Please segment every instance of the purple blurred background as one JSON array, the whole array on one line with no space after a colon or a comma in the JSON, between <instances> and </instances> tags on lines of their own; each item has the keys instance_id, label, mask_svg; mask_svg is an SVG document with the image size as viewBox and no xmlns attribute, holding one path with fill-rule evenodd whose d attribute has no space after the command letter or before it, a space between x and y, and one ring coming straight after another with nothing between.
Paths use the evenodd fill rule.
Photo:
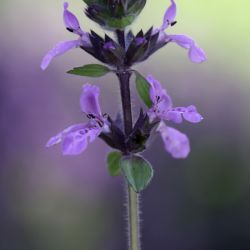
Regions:
<instances>
[{"instance_id":1,"label":"purple blurred background","mask_svg":"<svg viewBox=\"0 0 250 250\"><path fill-rule=\"evenodd\" d=\"M91 145L85 153L78 157L62 157L59 146L49 150L44 147L48 138L69 125L83 120L79 105L79 97L82 84L89 82L100 86L103 111L114 115L120 106L119 91L116 76L109 75L100 79L88 79L64 74L68 69L88 63L97 63L94 59L80 50L75 50L56 60L46 72L42 72L39 67L42 56L57 42L71 37L64 29L61 17L62 8L61 1L9 1L5 0L0 3L0 27L2 32L0 46L0 54L1 154L0 183L0 219L1 223L0 250L81 250L109 250L126 249L125 197L123 179L109 177L105 164L105 158L109 150L100 139ZM142 194L142 238L144 250L195 250L250 249L250 194L249 137L250 117L248 112L249 106L249 71L250 55L249 44L250 40L249 29L250 20L247 10L250 6L249 1L239 0L238 4L225 1L206 1L184 0L180 3L179 26L173 32L191 34L207 52L209 59L207 63L198 66L189 62L184 51L173 45L169 46L136 68L143 74L153 73L165 86L177 105L196 104L206 120L198 125L185 124L178 126L191 138L192 152L186 161L174 161L163 149L161 140L157 137L145 155L155 167L155 175L150 187ZM138 20L134 30L138 30L141 25L148 29L152 24L159 25L168 1L155 4L153 0L149 0L144 13ZM99 28L82 15L83 6L81 1L70 1L72 8L82 19L83 26L88 30L91 26L101 32ZM132 86L134 113L139 112L140 103ZM153 19L152 12L159 13Z\"/></svg>"}]
</instances>

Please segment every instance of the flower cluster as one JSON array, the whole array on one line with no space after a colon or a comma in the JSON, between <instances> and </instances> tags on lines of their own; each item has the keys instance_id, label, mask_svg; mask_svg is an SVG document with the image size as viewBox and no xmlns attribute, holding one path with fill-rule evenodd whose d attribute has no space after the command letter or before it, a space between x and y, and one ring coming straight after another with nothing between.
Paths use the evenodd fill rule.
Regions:
<instances>
[{"instance_id":1,"label":"flower cluster","mask_svg":"<svg viewBox=\"0 0 250 250\"><path fill-rule=\"evenodd\" d=\"M172 26L176 23L175 19L176 15L176 5L174 0L171 0L171 5L167 10L161 27L156 29L152 28L148 30L145 34L141 31L135 36L131 30L127 32L122 43L113 39L106 34L104 39L93 31L89 33L82 30L76 16L68 10L69 4L64 2L64 8L63 17L65 26L67 30L77 35L79 37L74 40L60 42L46 54L42 62L41 67L42 69L46 69L54 57L59 56L74 48L80 48L87 52L100 61L115 68L120 67L130 67L135 64L143 61L167 44L173 42L182 47L188 50L190 60L195 63L200 63L206 60L206 56L204 52L196 43L193 39L185 35L170 35L165 32L166 29ZM85 1L90 3L92 1Z\"/></svg>"},{"instance_id":2,"label":"flower cluster","mask_svg":"<svg viewBox=\"0 0 250 250\"><path fill-rule=\"evenodd\" d=\"M204 119L197 111L196 106L180 107L174 107L170 96L168 95L166 90L162 88L161 84L151 75L146 78L151 85L150 92L150 98L152 102L152 107L147 112L147 117L149 120L150 124L157 125L156 131L160 133L167 151L175 158L186 158L190 151L190 146L188 138L186 135L173 128L166 126L164 121L177 123L181 123L184 119L189 122L194 123L199 123ZM107 114L103 115L99 103L99 95L100 91L97 86L87 84L83 86L82 94L80 98L80 105L83 112L89 120L87 123L73 125L67 128L57 135L51 138L47 144L47 148L62 142L62 151L64 155L77 155L83 152L87 147L88 143L93 142L96 138L102 134L104 137L114 130L114 125L110 126L112 122ZM118 136L120 136L120 144L125 146L127 138L120 128ZM131 134L132 138L134 133L139 129L135 125L135 129ZM110 140L114 140L111 136ZM116 129L119 129L118 125ZM117 146L111 146L115 148ZM124 149L127 150L126 146ZM145 126L145 121L143 123Z\"/></svg>"},{"instance_id":3,"label":"flower cluster","mask_svg":"<svg viewBox=\"0 0 250 250\"><path fill-rule=\"evenodd\" d=\"M187 50L189 58L193 63L203 63L206 59L205 53L194 40L185 35L171 35L165 32L177 23L176 18L176 2L172 0L170 5L166 12L160 28L151 28L145 33L141 30L135 36L132 31L125 28L132 23L145 6L147 0L83 0L87 4L86 13L89 18L110 31L114 32L115 37L111 38L106 33L104 38L93 31L86 32L82 29L76 16L68 10L68 3L64 3L63 19L66 29L78 37L73 40L60 42L46 54L41 63L41 67L44 71L54 58L61 55L74 48L80 48L106 65L93 64L75 68L67 73L91 77L100 77L112 71L119 77L123 110L123 121L119 113L116 119L112 119L107 113L103 114L99 104L100 88L89 84L83 86L80 102L81 109L88 119L87 123L82 123L70 126L49 140L46 147L50 147L61 142L63 155L77 155L81 153L87 148L88 144L92 142L98 137L104 141L112 148L116 149L110 157L112 158L110 165L111 175L116 175L120 167L129 183L136 192L142 191L150 181L153 175L152 167L145 159L138 154L146 149L149 139L155 132L161 135L166 150L173 157L177 159L186 158L190 152L190 144L187 136L174 128L170 127L165 123L181 123L185 120L191 123L199 123L204 119L193 105L185 107L174 107L171 98L159 82L151 75L145 78L131 67L136 64L146 60L157 51L169 43L174 43ZM145 112L142 108L136 123L132 121L132 115L129 83L130 77L134 72L136 76L136 87L139 95L148 108ZM117 163L115 167L113 162Z\"/></svg>"}]
</instances>

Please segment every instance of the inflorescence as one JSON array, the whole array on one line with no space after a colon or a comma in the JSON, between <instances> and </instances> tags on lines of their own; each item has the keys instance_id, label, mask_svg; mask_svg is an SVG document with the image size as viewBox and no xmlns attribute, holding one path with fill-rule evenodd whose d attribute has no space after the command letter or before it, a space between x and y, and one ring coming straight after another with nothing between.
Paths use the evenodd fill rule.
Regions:
<instances>
[{"instance_id":1,"label":"inflorescence","mask_svg":"<svg viewBox=\"0 0 250 250\"><path fill-rule=\"evenodd\" d=\"M191 123L200 123L203 119L196 107L192 105L185 107L174 107L170 96L157 80L151 75L145 78L138 72L132 69L132 66L144 61L161 48L170 43L174 43L188 50L189 59L195 63L203 63L206 59L206 55L193 39L185 35L170 35L166 31L176 24L176 2L172 0L170 5L165 14L161 28L151 28L145 33L141 30L136 35L128 28L146 5L146 0L84 0L87 6L85 12L88 17L109 31L114 32L116 39L106 34L103 38L93 31L87 32L82 29L76 16L68 10L69 4L64 2L64 9L63 18L66 29L77 36L75 40L60 42L46 54L40 67L45 70L54 58L74 48L80 48L94 57L105 65L86 65L82 67L75 68L67 73L85 76L98 77L114 71L121 78L122 74L127 75L127 82L133 72L136 76L136 85L139 95L146 105L148 110L141 109L140 113L129 134L125 132L125 128L119 115L114 119L102 111L99 104L100 88L89 83L83 86L80 102L81 109L88 119L87 123L72 125L50 139L46 146L50 147L58 143L62 143L62 151L64 155L77 155L81 153L87 148L88 144L92 142L98 137L105 141L110 147L117 150L121 156L137 155L145 150L148 143L148 139L156 133L160 134L166 150L173 158L186 158L190 151L190 145L188 137L176 129L165 124L168 123L181 123L185 120ZM134 191L142 191L133 184Z\"/></svg>"}]
</instances>

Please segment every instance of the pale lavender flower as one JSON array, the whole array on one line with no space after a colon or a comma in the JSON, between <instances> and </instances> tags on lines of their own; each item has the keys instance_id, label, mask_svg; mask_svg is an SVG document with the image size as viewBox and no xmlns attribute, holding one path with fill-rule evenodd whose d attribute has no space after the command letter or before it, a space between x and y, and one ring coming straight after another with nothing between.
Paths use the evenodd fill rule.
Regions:
<instances>
[{"instance_id":1,"label":"pale lavender flower","mask_svg":"<svg viewBox=\"0 0 250 250\"><path fill-rule=\"evenodd\" d=\"M178 131L172 128L168 128L163 121L171 121L175 123L181 123L184 119L189 122L193 123L197 123L202 122L203 118L198 112L195 106L192 105L187 107L173 107L173 103L170 96L168 95L166 90L162 88L160 82L155 79L152 75L148 75L147 79L151 86L150 91L150 98L152 102L152 107L149 109L148 114L151 121L157 120L161 120L158 130L160 132L165 145L166 150L175 158L185 158L188 154L190 150L189 145L188 139L185 135ZM178 154L178 150L180 151Z\"/></svg>"},{"instance_id":2,"label":"pale lavender flower","mask_svg":"<svg viewBox=\"0 0 250 250\"><path fill-rule=\"evenodd\" d=\"M80 105L82 110L87 116L89 120L87 123L73 125L67 128L55 136L50 139L46 145L48 147L50 147L57 144L62 143L62 151L63 155L77 155L83 152L87 148L88 144L94 141L101 133L105 131L105 132L109 131L109 125L104 115L102 115L99 103L99 97L100 91L98 87L90 84L83 85L82 93L80 99Z\"/></svg>"},{"instance_id":3,"label":"pale lavender flower","mask_svg":"<svg viewBox=\"0 0 250 250\"><path fill-rule=\"evenodd\" d=\"M200 63L204 62L207 58L205 53L203 49L201 49L193 39L185 35L168 35L165 31L169 26L169 25L173 26L176 22L175 20L176 14L176 5L174 0L171 0L171 5L167 10L164 17L163 23L160 29L156 29L155 32L160 31L159 38L160 41L169 42L173 42L186 49L188 49L188 52L189 58L192 62L196 63Z\"/></svg>"},{"instance_id":4,"label":"pale lavender flower","mask_svg":"<svg viewBox=\"0 0 250 250\"><path fill-rule=\"evenodd\" d=\"M77 48L83 46L90 46L89 34L81 29L80 26L79 22L75 15L69 11L68 10L68 6L69 6L67 2L65 2L64 5L64 11L63 15L64 23L67 29L68 30L78 35L80 37L79 38L75 40L67 41L60 42L53 47L45 56L42 61L41 66L41 67L44 71L49 65L54 57L56 57L62 55L68 51L74 48Z\"/></svg>"}]
</instances>

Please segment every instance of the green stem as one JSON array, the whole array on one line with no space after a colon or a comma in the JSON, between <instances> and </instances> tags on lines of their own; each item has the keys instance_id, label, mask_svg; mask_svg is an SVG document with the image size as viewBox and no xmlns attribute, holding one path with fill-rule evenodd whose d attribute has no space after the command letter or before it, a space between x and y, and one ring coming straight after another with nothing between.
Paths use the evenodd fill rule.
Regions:
<instances>
[{"instance_id":1,"label":"green stem","mask_svg":"<svg viewBox=\"0 0 250 250\"><path fill-rule=\"evenodd\" d=\"M128 203L127 207L128 207L129 236L129 240L130 250L140 250L140 235L139 212L139 203L138 194L134 192L134 191L128 184ZM122 103L124 122L124 129L126 136L127 134L128 137L132 130L133 125L132 118L131 100L130 95L129 78L130 80L131 73L125 70L122 72L117 74L118 77L120 82L120 86ZM124 153L129 155L129 152Z\"/></svg>"},{"instance_id":2,"label":"green stem","mask_svg":"<svg viewBox=\"0 0 250 250\"><path fill-rule=\"evenodd\" d=\"M130 250L139 250L140 248L140 237L139 218L139 201L138 194L134 192L134 190L130 187L128 187L129 197L129 210L130 236Z\"/></svg>"}]
</instances>

